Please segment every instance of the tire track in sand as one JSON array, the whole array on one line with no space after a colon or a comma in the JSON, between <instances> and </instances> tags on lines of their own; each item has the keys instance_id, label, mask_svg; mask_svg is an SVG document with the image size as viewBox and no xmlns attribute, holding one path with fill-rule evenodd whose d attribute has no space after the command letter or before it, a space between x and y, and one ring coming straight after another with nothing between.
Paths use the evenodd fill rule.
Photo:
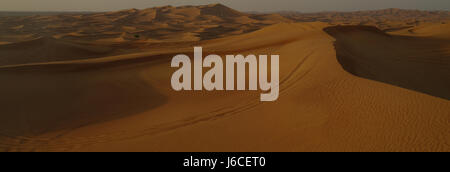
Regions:
<instances>
[{"instance_id":1,"label":"tire track in sand","mask_svg":"<svg viewBox=\"0 0 450 172\"><path fill-rule=\"evenodd\" d=\"M152 127L140 130L118 131L120 132L107 133L89 137L74 137L64 138L63 136L71 132L73 128L62 132L56 136L47 138L0 135L1 140L0 145L0 150L5 151L25 151L48 150L60 150L67 151L88 145L118 141L142 137L142 136L155 135L198 124L204 122L218 120L222 118L229 117L251 110L263 104L265 104L258 99L251 100L247 103L240 106L225 107L221 107L210 112L197 115L188 119L184 119L157 125L153 125ZM307 55L298 59L301 59L293 69L280 82L280 97L287 94L289 89L299 82L305 76L306 76L313 67L306 69L305 70L304 65L313 54L315 50L311 50ZM80 128L87 125L84 125L77 128Z\"/></svg>"}]
</instances>

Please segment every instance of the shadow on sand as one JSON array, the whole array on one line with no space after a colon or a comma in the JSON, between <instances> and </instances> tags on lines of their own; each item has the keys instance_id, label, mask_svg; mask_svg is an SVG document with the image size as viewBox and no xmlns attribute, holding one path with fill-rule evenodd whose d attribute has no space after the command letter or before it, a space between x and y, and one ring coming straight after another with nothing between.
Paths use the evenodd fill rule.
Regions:
<instances>
[{"instance_id":1,"label":"shadow on sand","mask_svg":"<svg viewBox=\"0 0 450 172\"><path fill-rule=\"evenodd\" d=\"M450 40L440 40L432 38L421 38L390 35L374 27L368 26L334 26L323 29L336 39L335 46L337 55L337 59L345 70L357 76L386 83L438 97L450 100L450 54L445 48L450 46Z\"/></svg>"}]
</instances>

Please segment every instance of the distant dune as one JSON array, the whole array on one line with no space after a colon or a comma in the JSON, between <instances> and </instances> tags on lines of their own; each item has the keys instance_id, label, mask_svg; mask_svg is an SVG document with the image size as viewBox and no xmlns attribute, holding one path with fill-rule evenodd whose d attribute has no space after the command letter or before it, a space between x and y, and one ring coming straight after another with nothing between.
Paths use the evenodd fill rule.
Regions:
<instances>
[{"instance_id":1,"label":"distant dune","mask_svg":"<svg viewBox=\"0 0 450 172\"><path fill-rule=\"evenodd\" d=\"M1 29L0 34L9 35L15 35L27 33L34 33L38 37L52 37L56 36L60 39L81 40L95 40L116 39L120 34L125 41L146 41L153 42L154 40L174 42L195 41L245 33L260 29L264 26L288 20L281 16L273 17L259 17L251 18L251 15L239 12L220 4L212 4L214 5L196 6L190 6L174 7L170 6L151 8L141 10L135 9L124 10L115 12L76 14L66 14L43 16L3 17L0 23L0 27L10 29ZM179 35L193 35L188 37ZM18 29L17 30L17 26L22 26ZM3 41L1 35L0 41Z\"/></svg>"},{"instance_id":2,"label":"distant dune","mask_svg":"<svg viewBox=\"0 0 450 172\"><path fill-rule=\"evenodd\" d=\"M439 23L450 20L450 11L430 11L408 10L392 8L390 9L367 11L341 12L329 12L309 13L287 12L282 12L281 14L286 17L298 22L319 21L334 24L357 25L368 25L375 26L382 30L389 30L401 28L412 27L420 25L423 23Z\"/></svg>"},{"instance_id":3,"label":"distant dune","mask_svg":"<svg viewBox=\"0 0 450 172\"><path fill-rule=\"evenodd\" d=\"M88 14L93 12L37 12L15 11L0 11L0 17L6 17L23 16L29 16L36 15L43 16L58 15L69 14L73 15L74 14Z\"/></svg>"},{"instance_id":4,"label":"distant dune","mask_svg":"<svg viewBox=\"0 0 450 172\"><path fill-rule=\"evenodd\" d=\"M434 20L412 24L389 25L385 28L374 27L382 24L346 24L338 20L305 22L291 15L281 14L248 14L236 11L220 4L202 6L162 7L139 10L135 9L93 14L46 16L10 17L0 19L0 33L0 41L11 43L0 46L0 134L0 151L258 151L450 151L449 121L450 103L449 99L450 47L446 22L434 16L445 15L441 12L427 14ZM217 54L223 56L227 54L280 54L280 98L274 102L261 102L258 91L174 91L170 84L171 75L176 69L170 67L170 59L177 54L192 54L193 46L203 46L204 54ZM388 14L403 14L402 9L378 14L376 19ZM349 13L344 16L352 16L360 13Z\"/></svg>"}]
</instances>

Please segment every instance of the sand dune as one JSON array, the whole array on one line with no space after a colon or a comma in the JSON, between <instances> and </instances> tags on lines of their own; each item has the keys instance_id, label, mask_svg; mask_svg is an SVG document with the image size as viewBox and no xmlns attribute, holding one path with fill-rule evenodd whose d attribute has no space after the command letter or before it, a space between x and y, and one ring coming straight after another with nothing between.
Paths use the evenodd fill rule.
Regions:
<instances>
[{"instance_id":1,"label":"sand dune","mask_svg":"<svg viewBox=\"0 0 450 172\"><path fill-rule=\"evenodd\" d=\"M9 17L3 18L0 27L10 29L15 26L25 25L18 30L1 30L0 41L11 42L0 47L0 151L446 151L450 151L449 116L450 103L449 98L450 49L447 26L438 16L445 16L444 12L430 13L390 9L380 12L365 12L327 16L323 14L308 15L250 14L242 13L219 4L202 6L160 7L141 10L133 9L104 13ZM170 78L175 69L170 67L171 58L180 53L192 55L193 46L203 46L204 54L274 54L280 55L280 98L274 102L261 102L259 91L189 91L175 92L170 85ZM409 24L405 21L385 21L377 23L384 16L402 18L421 15L429 23ZM368 22L366 26L347 26L348 17L355 15L370 15L374 22ZM5 35L30 35L23 38L19 37L6 39ZM326 20L330 20L325 22L305 22L305 20ZM339 16L347 17L345 20L337 20ZM32 29L29 25L42 26Z\"/></svg>"},{"instance_id":2,"label":"sand dune","mask_svg":"<svg viewBox=\"0 0 450 172\"><path fill-rule=\"evenodd\" d=\"M28 63L41 62L56 61L76 59L89 58L103 56L107 54L113 50L108 47L97 46L93 45L82 45L58 40L51 38L39 38L34 40L4 45L0 45L0 64L5 65L19 64Z\"/></svg>"},{"instance_id":3,"label":"sand dune","mask_svg":"<svg viewBox=\"0 0 450 172\"><path fill-rule=\"evenodd\" d=\"M223 17L227 18L232 17L238 17L246 15L246 14L240 12L225 6L221 4L212 4L210 5L202 6L200 7L202 16L203 15L211 15L219 17Z\"/></svg>"},{"instance_id":4,"label":"sand dune","mask_svg":"<svg viewBox=\"0 0 450 172\"><path fill-rule=\"evenodd\" d=\"M293 20L287 18L279 14L262 14L260 15L255 15L251 16L251 17L261 21L265 21L263 22L271 24L282 22L289 23L289 22L293 22Z\"/></svg>"},{"instance_id":5,"label":"sand dune","mask_svg":"<svg viewBox=\"0 0 450 172\"><path fill-rule=\"evenodd\" d=\"M446 11L429 11L411 10L407 10L392 8L390 9L367 11L339 12L331 12L309 13L287 12L282 12L281 14L286 17L293 20L298 22L319 21L324 22L335 25L337 24L352 25L368 25L375 26L382 30L388 30L398 28L412 27L420 25L424 23L439 23L444 22L450 20L450 12Z\"/></svg>"},{"instance_id":6,"label":"sand dune","mask_svg":"<svg viewBox=\"0 0 450 172\"><path fill-rule=\"evenodd\" d=\"M201 151L426 151L447 151L449 138L447 133L450 101L394 86L360 78L350 74L343 69L336 58L333 44L334 39L322 30L328 25L321 23L302 23L298 24L278 24L252 33L202 42L207 49L217 53L226 52L263 54L268 53L280 54L281 98L274 103L261 103L257 92L175 92L170 89L169 78L174 69L168 70L171 54L136 56L127 61L125 57L93 62L89 59L75 63L55 64L38 64L34 66L3 68L1 73L4 84L0 90L4 90L1 102L9 107L2 110L2 114L19 114L23 117L2 116L9 125L2 125L1 149L9 151L41 150L52 151ZM178 50L169 49L164 51L184 51L192 49L191 45L179 46ZM39 80L39 85L31 87L34 80ZM20 109L22 105L27 105L28 109ZM28 95L31 99L19 99ZM45 97L50 97L43 101L38 101ZM32 117L27 114L40 114ZM90 118L94 114L97 118Z\"/></svg>"},{"instance_id":7,"label":"sand dune","mask_svg":"<svg viewBox=\"0 0 450 172\"><path fill-rule=\"evenodd\" d=\"M275 17L261 17L255 20L251 15L240 12L220 4L211 4L213 5L195 6L188 6L174 7L170 6L150 8L141 10L133 9L111 12L87 14L76 14L72 15L68 14L48 16L43 16L3 17L0 27L7 28L0 31L1 34L8 35L14 35L20 33L32 33L36 34L40 37L55 37L59 39L66 39L78 41L92 40L90 41L100 40L103 42L110 40L117 43L118 34L125 33L130 36L126 37L119 42L129 41L156 40L161 41L174 42L174 40L166 35L193 35L186 37L178 37L176 42L187 42L199 39L211 39L249 32L260 29L265 26L279 22L289 20L279 16ZM10 41L4 40L0 36L0 41ZM22 40L17 40L13 42L24 41ZM247 27L240 27L245 24ZM242 32L235 32L240 29ZM161 34L161 30L166 31ZM117 34L107 34L112 32ZM191 39L194 37L198 39Z\"/></svg>"},{"instance_id":8,"label":"sand dune","mask_svg":"<svg viewBox=\"0 0 450 172\"><path fill-rule=\"evenodd\" d=\"M2 42L19 42L32 40L37 38L36 35L32 34L4 34L0 35L0 40L1 38Z\"/></svg>"},{"instance_id":9,"label":"sand dune","mask_svg":"<svg viewBox=\"0 0 450 172\"><path fill-rule=\"evenodd\" d=\"M450 78L450 39L440 40L428 38L421 38L393 36L386 34L374 27L352 26L339 26L324 29L337 39L336 46L337 56L339 61L346 70L355 75L407 88L450 100L450 81L444 78Z\"/></svg>"},{"instance_id":10,"label":"sand dune","mask_svg":"<svg viewBox=\"0 0 450 172\"><path fill-rule=\"evenodd\" d=\"M392 33L399 35L411 36L420 37L432 37L436 39L443 39L450 40L450 33L447 31L450 30L450 24L445 22L442 22L438 23L427 23L416 27L404 29L394 32Z\"/></svg>"}]
</instances>

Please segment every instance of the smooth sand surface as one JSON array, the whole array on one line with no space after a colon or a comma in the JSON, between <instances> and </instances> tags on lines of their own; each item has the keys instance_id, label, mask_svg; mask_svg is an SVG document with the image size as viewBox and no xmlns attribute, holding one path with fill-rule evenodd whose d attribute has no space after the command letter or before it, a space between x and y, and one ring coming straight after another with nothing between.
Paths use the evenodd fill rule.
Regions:
<instances>
[{"instance_id":1,"label":"smooth sand surface","mask_svg":"<svg viewBox=\"0 0 450 172\"><path fill-rule=\"evenodd\" d=\"M436 39L440 39L449 40L450 38L450 32L447 31L450 30L450 23L448 22L439 22L437 23L427 23L411 28L403 29L393 32L393 33L397 35L401 35L419 37L431 37Z\"/></svg>"},{"instance_id":2,"label":"smooth sand surface","mask_svg":"<svg viewBox=\"0 0 450 172\"><path fill-rule=\"evenodd\" d=\"M254 32L198 42L196 45L203 45L205 53L228 54L280 54L280 98L274 102L259 102L259 92L188 91L176 92L170 88L170 78L174 70L170 68L170 59L177 53L192 53L192 44L188 43L161 46L145 53L113 56L102 58L6 66L0 67L0 99L1 105L0 150L5 151L449 151L450 101L432 94L448 93L442 87L435 93L425 94L427 87L415 91L411 88L403 88L388 83L394 79L406 79L412 76L407 73L409 62L400 67L402 72L382 82L372 78L367 79L355 76L345 70L338 61L334 44L337 39L338 56L341 46L350 48L346 53L359 53L360 57L368 60L352 64L355 69L367 63L386 63L387 60L371 61L371 52L380 54L380 58L398 58L377 46L379 42L397 51L400 56L412 52L417 61L426 50L420 49L408 51L408 46L421 45L412 40L411 44L396 44L409 40L396 39L386 44L385 35L355 27L350 36L330 35L323 30L331 25L314 21L313 23L284 23L272 25ZM431 70L426 74L435 74L445 78L449 73L439 73L448 70L446 43L438 42L444 49L433 46L435 42L429 39L433 57L442 57L442 63L426 63L422 66L412 66ZM440 82L424 76L426 83L417 87L428 85L439 87L448 83L444 81ZM378 76L383 77L388 73L375 65L367 67ZM385 66L391 68L393 64Z\"/></svg>"},{"instance_id":3,"label":"smooth sand surface","mask_svg":"<svg viewBox=\"0 0 450 172\"><path fill-rule=\"evenodd\" d=\"M0 64L5 65L23 64L30 63L44 62L64 60L78 59L83 58L90 58L106 56L112 52L113 48L104 46L92 45L85 45L74 43L67 41L63 41L52 38L43 38L45 37L32 40L8 44L0 46Z\"/></svg>"}]
</instances>

